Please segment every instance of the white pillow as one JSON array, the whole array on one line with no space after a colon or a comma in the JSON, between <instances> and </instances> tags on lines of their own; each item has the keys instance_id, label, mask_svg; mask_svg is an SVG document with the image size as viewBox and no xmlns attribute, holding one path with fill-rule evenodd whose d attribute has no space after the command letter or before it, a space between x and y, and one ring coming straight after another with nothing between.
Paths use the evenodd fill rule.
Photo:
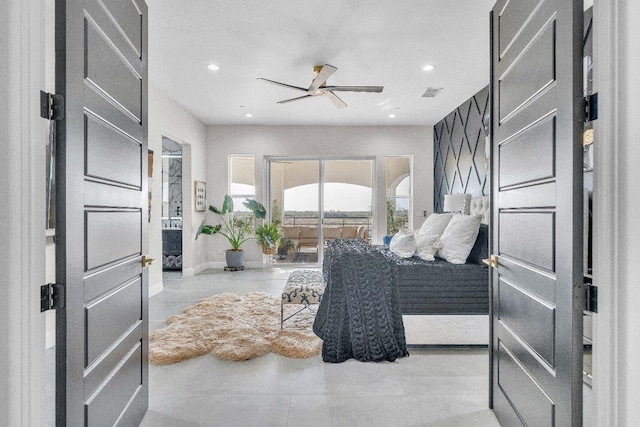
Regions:
<instances>
[{"instance_id":1,"label":"white pillow","mask_svg":"<svg viewBox=\"0 0 640 427\"><path fill-rule=\"evenodd\" d=\"M419 257L424 260L429 261L435 261L435 255L439 247L441 247L440 236L437 234L426 235L418 233L415 233L416 247L416 252Z\"/></svg>"},{"instance_id":2,"label":"white pillow","mask_svg":"<svg viewBox=\"0 0 640 427\"><path fill-rule=\"evenodd\" d=\"M393 236L389 244L389 250L400 257L405 258L409 258L413 256L416 250L416 242L413 231L404 229L401 230Z\"/></svg>"},{"instance_id":3,"label":"white pillow","mask_svg":"<svg viewBox=\"0 0 640 427\"><path fill-rule=\"evenodd\" d=\"M470 253L476 240L483 215L467 215L455 214L449 223L440 238L441 246L438 250L438 256L453 264L464 264Z\"/></svg>"},{"instance_id":4,"label":"white pillow","mask_svg":"<svg viewBox=\"0 0 640 427\"><path fill-rule=\"evenodd\" d=\"M426 219L417 233L421 235L432 235L436 234L439 236L441 236L452 218L454 214L443 214L433 213Z\"/></svg>"}]
</instances>

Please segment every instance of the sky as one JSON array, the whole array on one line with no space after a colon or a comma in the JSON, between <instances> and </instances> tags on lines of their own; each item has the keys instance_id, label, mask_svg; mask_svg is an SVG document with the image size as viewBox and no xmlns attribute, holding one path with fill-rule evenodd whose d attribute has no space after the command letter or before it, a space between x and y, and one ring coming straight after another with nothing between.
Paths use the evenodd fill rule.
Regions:
<instances>
[{"instance_id":1,"label":"sky","mask_svg":"<svg viewBox=\"0 0 640 427\"><path fill-rule=\"evenodd\" d=\"M338 211L371 211L371 188L351 184L325 183L324 202L325 211L333 210ZM285 190L284 211L295 211L318 210L318 184L309 184Z\"/></svg>"}]
</instances>

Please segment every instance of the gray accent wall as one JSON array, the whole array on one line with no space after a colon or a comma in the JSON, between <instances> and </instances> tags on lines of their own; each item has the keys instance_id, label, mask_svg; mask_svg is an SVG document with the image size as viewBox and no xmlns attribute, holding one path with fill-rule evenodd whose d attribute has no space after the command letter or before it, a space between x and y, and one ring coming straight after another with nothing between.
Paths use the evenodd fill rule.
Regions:
<instances>
[{"instance_id":1,"label":"gray accent wall","mask_svg":"<svg viewBox=\"0 0 640 427\"><path fill-rule=\"evenodd\" d=\"M490 105L489 86L487 86L466 101L434 126L434 212L442 212L444 194L470 194L474 197L489 195L488 158L488 143L490 124Z\"/></svg>"}]
</instances>

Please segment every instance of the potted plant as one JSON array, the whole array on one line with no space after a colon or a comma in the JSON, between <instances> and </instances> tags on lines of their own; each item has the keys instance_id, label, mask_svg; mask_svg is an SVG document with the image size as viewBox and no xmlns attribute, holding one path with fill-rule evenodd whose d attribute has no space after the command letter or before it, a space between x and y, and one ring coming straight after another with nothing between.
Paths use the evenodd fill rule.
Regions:
<instances>
[{"instance_id":1,"label":"potted plant","mask_svg":"<svg viewBox=\"0 0 640 427\"><path fill-rule=\"evenodd\" d=\"M280 260L286 259L288 255L288 251L291 249L295 249L296 246L295 243L291 240L283 237L282 236L278 242L278 247L277 251L278 255L278 259L282 259Z\"/></svg>"},{"instance_id":2,"label":"potted plant","mask_svg":"<svg viewBox=\"0 0 640 427\"><path fill-rule=\"evenodd\" d=\"M277 244L282 232L279 226L279 221L272 221L270 222L266 222L256 228L255 233L258 244L262 245L262 250L263 254L272 255L276 253L277 248Z\"/></svg>"},{"instance_id":3,"label":"potted plant","mask_svg":"<svg viewBox=\"0 0 640 427\"><path fill-rule=\"evenodd\" d=\"M235 268L242 267L244 263L244 257L241 245L248 240L253 238L252 229L255 218L265 218L266 214L266 210L263 205L252 199L248 199L242 204L252 213L248 215L242 215L234 214L234 208L233 199L228 195L226 195L221 210L214 206L210 205L208 209L220 217L221 224L215 225L206 224L203 220L196 234L196 241L200 234L210 235L217 234L221 234L227 239L231 246L226 252L226 257L227 267Z\"/></svg>"}]
</instances>

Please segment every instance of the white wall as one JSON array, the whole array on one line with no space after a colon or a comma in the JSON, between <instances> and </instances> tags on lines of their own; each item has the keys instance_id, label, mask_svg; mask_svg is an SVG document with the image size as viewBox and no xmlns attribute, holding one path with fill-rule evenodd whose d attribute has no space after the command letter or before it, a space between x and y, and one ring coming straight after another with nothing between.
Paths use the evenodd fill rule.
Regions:
<instances>
[{"instance_id":1,"label":"white wall","mask_svg":"<svg viewBox=\"0 0 640 427\"><path fill-rule=\"evenodd\" d=\"M2 260L0 264L0 287L2 294L0 301L0 407L0 426L40 426L45 424L43 415L44 389L45 315L39 311L39 288L45 281L45 171L46 121L39 117L39 90L44 87L44 2L40 0L2 0L0 4L0 98L9 105L0 117L0 184L0 203L3 209L0 224L0 236Z\"/></svg>"},{"instance_id":2,"label":"white wall","mask_svg":"<svg viewBox=\"0 0 640 427\"><path fill-rule=\"evenodd\" d=\"M640 96L640 85L637 78L640 61L638 50L640 43L640 3L636 0L594 1L594 55L595 61L594 88L599 94L599 118L594 123L595 134L594 151L594 283L599 289L598 313L594 315L594 394L597 412L595 426L636 426L640 417L640 406L637 402L640 389L640 365L637 358L640 353L640 286L638 282L638 263L640 259L640 200L638 186L640 179L640 134L637 129L640 106L637 101Z\"/></svg>"},{"instance_id":3,"label":"white wall","mask_svg":"<svg viewBox=\"0 0 640 427\"><path fill-rule=\"evenodd\" d=\"M415 217L416 211L431 213L433 204L433 131L431 126L325 127L301 126L208 126L207 131L207 203L219 206L228 190L228 154L254 154L256 161L256 199L264 204L265 186L263 180L264 156L376 156L376 216L383 219L378 221L378 228L374 232L374 242L381 242L386 227L385 192L385 155L413 155L414 209L414 226L420 226L422 217ZM207 262L224 263L224 250L228 248L227 241L219 236L205 236L208 248ZM245 262L257 262L261 260L261 253L257 244L249 242L243 246L245 253Z\"/></svg>"},{"instance_id":4,"label":"white wall","mask_svg":"<svg viewBox=\"0 0 640 427\"><path fill-rule=\"evenodd\" d=\"M43 90L50 93L55 93L55 15L53 2L47 2L44 9L44 13L45 27L44 25L45 37L44 43L45 51L45 82ZM55 250L54 231L51 230L47 232L45 259L46 283L54 283L56 279L55 260ZM55 311L48 311L46 314L46 346L49 347L55 345Z\"/></svg>"},{"instance_id":5,"label":"white wall","mask_svg":"<svg viewBox=\"0 0 640 427\"><path fill-rule=\"evenodd\" d=\"M183 144L183 274L194 274L194 268L204 262L204 242L192 240L197 228L204 217L204 213L196 213L193 208L194 180L205 181L206 151L206 126L157 88L149 84L149 149L154 151L151 220L149 226L149 256L159 261L150 267L149 276L150 293L154 293L162 290L162 240L161 221L162 199L162 136L166 136L175 141Z\"/></svg>"}]
</instances>

